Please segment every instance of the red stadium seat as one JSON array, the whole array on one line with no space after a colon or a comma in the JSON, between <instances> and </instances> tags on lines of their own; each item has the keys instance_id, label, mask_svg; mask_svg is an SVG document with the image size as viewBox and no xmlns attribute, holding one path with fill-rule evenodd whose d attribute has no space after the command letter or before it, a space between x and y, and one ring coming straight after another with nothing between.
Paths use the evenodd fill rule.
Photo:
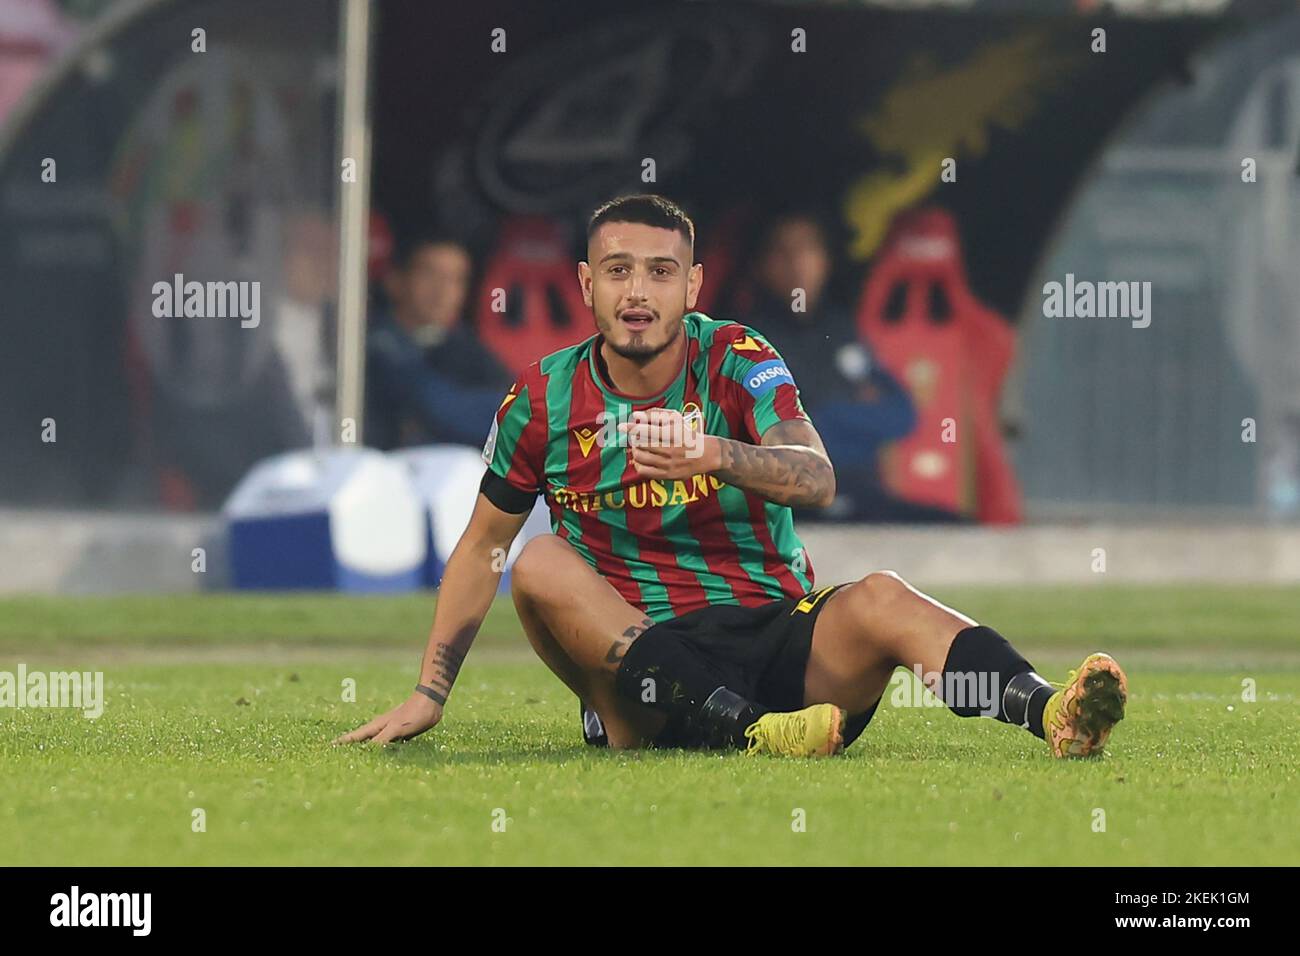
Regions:
<instances>
[{"instance_id":1,"label":"red stadium seat","mask_svg":"<svg viewBox=\"0 0 1300 956\"><path fill-rule=\"evenodd\" d=\"M543 218L519 217L507 221L502 227L501 237L486 266L478 299L475 328L480 339L514 375L549 352L572 345L591 335L594 329L579 288L574 257L558 226ZM505 290L505 311L494 311L495 289Z\"/></svg>"},{"instance_id":2,"label":"red stadium seat","mask_svg":"<svg viewBox=\"0 0 1300 956\"><path fill-rule=\"evenodd\" d=\"M930 208L898 216L877 261L864 286L857 313L858 330L883 366L905 384L917 407L917 425L910 436L898 442L885 457L884 478L891 491L905 500L943 508L975 517L983 523L1017 523L1021 517L1020 493L998 426L997 406L1002 384L1015 352L1014 330L1000 315L978 302L968 286L958 234L952 216L942 209ZM955 425L955 441L944 441L947 418Z\"/></svg>"},{"instance_id":3,"label":"red stadium seat","mask_svg":"<svg viewBox=\"0 0 1300 956\"><path fill-rule=\"evenodd\" d=\"M730 297L735 315L743 315L748 309L753 295L747 287L748 277L739 273L739 251L743 249L745 234L752 229L755 214L751 204L743 204L732 208L721 216L717 224L706 232L702 242L697 241L696 260L705 264L704 281L694 308L716 318L716 311L726 297L724 293L732 282L737 283Z\"/></svg>"}]
</instances>

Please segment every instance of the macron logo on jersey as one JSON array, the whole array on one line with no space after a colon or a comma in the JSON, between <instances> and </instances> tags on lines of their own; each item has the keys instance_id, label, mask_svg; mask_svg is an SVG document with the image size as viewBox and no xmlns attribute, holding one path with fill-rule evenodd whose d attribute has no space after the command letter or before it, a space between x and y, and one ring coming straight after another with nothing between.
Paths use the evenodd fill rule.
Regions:
<instances>
[{"instance_id":1,"label":"macron logo on jersey","mask_svg":"<svg viewBox=\"0 0 1300 956\"><path fill-rule=\"evenodd\" d=\"M759 364L750 369L746 376L744 383L746 388L753 397L758 398L784 383L794 385L794 379L782 360L774 359Z\"/></svg>"}]
</instances>

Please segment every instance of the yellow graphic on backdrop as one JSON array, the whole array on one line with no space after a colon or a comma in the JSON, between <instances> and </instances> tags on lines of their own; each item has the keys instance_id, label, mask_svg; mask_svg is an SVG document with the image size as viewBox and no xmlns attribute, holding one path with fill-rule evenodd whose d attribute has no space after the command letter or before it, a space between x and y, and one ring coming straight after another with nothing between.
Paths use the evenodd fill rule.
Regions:
<instances>
[{"instance_id":1,"label":"yellow graphic on backdrop","mask_svg":"<svg viewBox=\"0 0 1300 956\"><path fill-rule=\"evenodd\" d=\"M1075 68L1078 60L1053 49L1048 34L1035 30L983 47L963 63L945 70L924 55L913 61L901 81L886 92L878 109L858 125L881 157L892 161L893 169L874 171L860 178L850 188L845 200L844 217L855 233L849 247L852 258L865 260L876 252L896 214L920 202L939 186L942 160L979 158L986 152L992 127L1017 130L1037 108L1043 93Z\"/></svg>"}]
</instances>

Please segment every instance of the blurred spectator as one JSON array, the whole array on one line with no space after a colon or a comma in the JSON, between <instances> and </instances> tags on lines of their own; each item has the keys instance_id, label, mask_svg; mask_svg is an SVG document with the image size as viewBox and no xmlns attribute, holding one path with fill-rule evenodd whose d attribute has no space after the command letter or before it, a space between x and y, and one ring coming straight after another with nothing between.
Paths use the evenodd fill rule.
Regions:
<instances>
[{"instance_id":1,"label":"blurred spectator","mask_svg":"<svg viewBox=\"0 0 1300 956\"><path fill-rule=\"evenodd\" d=\"M69 5L47 0L0 0L0 124L39 80L42 74L74 41L82 28L99 10L68 9ZM99 0L97 7L107 6L107 0Z\"/></svg>"},{"instance_id":2,"label":"blurred spectator","mask_svg":"<svg viewBox=\"0 0 1300 956\"><path fill-rule=\"evenodd\" d=\"M830 508L800 517L902 522L959 520L949 512L903 502L885 492L879 475L878 453L887 442L906 436L916 424L915 408L908 394L893 376L875 364L866 344L860 340L852 312L828 292L834 264L827 230L812 213L790 212L772 219L761 236L755 261L752 305L743 320L767 335L786 360L798 385L804 406L817 427L837 472L837 498ZM802 303L796 299L796 289L803 292Z\"/></svg>"},{"instance_id":3,"label":"blurred spectator","mask_svg":"<svg viewBox=\"0 0 1300 956\"><path fill-rule=\"evenodd\" d=\"M429 443L482 444L496 410L511 383L511 377L466 325L463 317L471 286L473 263L465 245L446 235L428 233L416 235L398 244L384 284L389 304L371 320L367 340L367 445L382 449Z\"/></svg>"},{"instance_id":4,"label":"blurred spectator","mask_svg":"<svg viewBox=\"0 0 1300 956\"><path fill-rule=\"evenodd\" d=\"M314 437L314 444L327 445L331 440L335 384L334 340L336 333L332 319L335 304L338 269L336 229L327 211L321 210L302 210L291 214L287 220L283 280L273 328L277 348L296 407Z\"/></svg>"}]
</instances>

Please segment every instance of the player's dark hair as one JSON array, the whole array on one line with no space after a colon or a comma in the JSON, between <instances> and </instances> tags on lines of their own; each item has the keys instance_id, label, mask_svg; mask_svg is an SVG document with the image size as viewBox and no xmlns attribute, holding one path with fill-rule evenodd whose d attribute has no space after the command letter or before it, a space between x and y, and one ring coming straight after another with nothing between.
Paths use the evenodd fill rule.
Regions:
<instances>
[{"instance_id":1,"label":"player's dark hair","mask_svg":"<svg viewBox=\"0 0 1300 956\"><path fill-rule=\"evenodd\" d=\"M662 196L655 194L636 194L616 198L608 201L595 210L588 224L587 237L589 241L599 227L608 222L621 222L636 223L673 230L685 237L693 251L695 236L694 222L677 204Z\"/></svg>"}]
</instances>

